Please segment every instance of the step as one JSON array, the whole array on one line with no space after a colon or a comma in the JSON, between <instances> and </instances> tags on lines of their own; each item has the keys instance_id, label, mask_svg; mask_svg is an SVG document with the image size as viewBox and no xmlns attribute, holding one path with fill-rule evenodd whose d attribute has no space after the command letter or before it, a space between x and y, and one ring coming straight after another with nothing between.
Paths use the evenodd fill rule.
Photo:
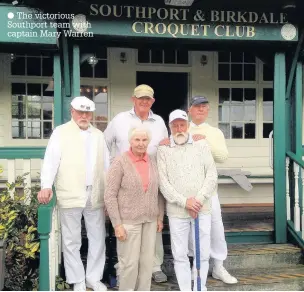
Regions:
<instances>
[{"instance_id":1,"label":"step","mask_svg":"<svg viewBox=\"0 0 304 292\"><path fill-rule=\"evenodd\" d=\"M244 244L240 245L236 244L228 245L228 256L224 264L227 270L247 269L263 267L270 269L274 267L288 267L289 265L293 265L300 264L304 263L302 254L301 249L291 244L258 244L254 245L250 244ZM165 255L164 263L163 267L165 272L170 276L174 274L173 260L172 255L169 253ZM167 252L169 249L167 246Z\"/></svg>"},{"instance_id":2,"label":"step","mask_svg":"<svg viewBox=\"0 0 304 292\"><path fill-rule=\"evenodd\" d=\"M238 278L238 283L233 285L224 284L224 283L211 277L208 277L207 284L207 290L210 291L304 291L304 265L292 265L287 268L275 268L270 271L264 268L258 269L254 268L241 270L239 269L231 272ZM170 277L167 283L158 284L152 281L152 291L179 291L178 283Z\"/></svg>"}]
</instances>

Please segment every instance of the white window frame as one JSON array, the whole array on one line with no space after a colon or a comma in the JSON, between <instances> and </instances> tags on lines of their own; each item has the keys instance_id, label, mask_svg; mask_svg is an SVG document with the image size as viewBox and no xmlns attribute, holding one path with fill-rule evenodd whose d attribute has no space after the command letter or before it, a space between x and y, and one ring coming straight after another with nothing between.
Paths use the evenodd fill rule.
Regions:
<instances>
[{"instance_id":1,"label":"white window frame","mask_svg":"<svg viewBox=\"0 0 304 292\"><path fill-rule=\"evenodd\" d=\"M213 73L214 71L213 78L215 87L216 107L218 110L219 102L219 88L256 88L256 139L235 139L226 139L228 146L268 146L269 143L268 138L263 138L263 88L273 88L273 81L263 81L263 63L260 59L256 58L256 81L226 81L218 80L218 52L214 53ZM219 125L218 113L216 113L217 119L217 125Z\"/></svg>"}]
</instances>

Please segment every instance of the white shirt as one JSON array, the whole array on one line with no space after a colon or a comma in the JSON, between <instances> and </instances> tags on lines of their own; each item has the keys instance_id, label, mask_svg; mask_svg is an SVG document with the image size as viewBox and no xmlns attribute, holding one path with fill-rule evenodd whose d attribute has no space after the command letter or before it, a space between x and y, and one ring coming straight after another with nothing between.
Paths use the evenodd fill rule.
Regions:
<instances>
[{"instance_id":1,"label":"white shirt","mask_svg":"<svg viewBox=\"0 0 304 292\"><path fill-rule=\"evenodd\" d=\"M41 173L41 189L52 188L60 163L61 157L61 152L59 140L59 131L55 128L51 136L48 144L46 150L45 154L44 161ZM92 137L90 129L83 131L80 134L85 136L86 158L86 185L90 187L93 183L93 174L94 160L93 153L92 149L93 145L91 142ZM110 162L109 159L109 152L106 144L104 140L104 168L106 171L109 167Z\"/></svg>"},{"instance_id":2,"label":"white shirt","mask_svg":"<svg viewBox=\"0 0 304 292\"><path fill-rule=\"evenodd\" d=\"M158 145L163 139L168 137L168 131L163 119L158 115L154 114L151 110L147 120L142 121L135 113L134 109L120 113L114 117L107 127L104 133L106 142L112 158L125 152L129 150L130 146L128 138L128 134L131 127L135 127L136 125L143 124L151 131L152 138L148 146L147 151L149 155L156 155ZM112 153L113 147L114 147L115 154Z\"/></svg>"}]
</instances>

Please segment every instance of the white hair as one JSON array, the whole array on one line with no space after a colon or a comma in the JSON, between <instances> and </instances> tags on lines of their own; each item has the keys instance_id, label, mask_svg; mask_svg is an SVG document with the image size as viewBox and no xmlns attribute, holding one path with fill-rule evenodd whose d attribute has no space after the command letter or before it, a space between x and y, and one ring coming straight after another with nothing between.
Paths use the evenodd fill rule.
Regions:
<instances>
[{"instance_id":1,"label":"white hair","mask_svg":"<svg viewBox=\"0 0 304 292\"><path fill-rule=\"evenodd\" d=\"M151 132L146 126L142 125L138 125L138 126L131 127L128 134L128 141L130 142L131 140L136 134L141 133L145 133L147 135L149 142L151 141L152 137Z\"/></svg>"}]
</instances>

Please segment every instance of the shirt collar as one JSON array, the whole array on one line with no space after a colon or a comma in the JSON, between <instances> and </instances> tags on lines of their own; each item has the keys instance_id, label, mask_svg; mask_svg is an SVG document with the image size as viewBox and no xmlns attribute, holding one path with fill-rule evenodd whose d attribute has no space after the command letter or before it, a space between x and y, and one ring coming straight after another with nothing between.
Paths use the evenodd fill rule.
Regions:
<instances>
[{"instance_id":1,"label":"shirt collar","mask_svg":"<svg viewBox=\"0 0 304 292\"><path fill-rule=\"evenodd\" d=\"M175 147L176 145L176 143L175 143L172 135L170 135L170 147ZM188 141L183 145L188 144L193 144L193 139L191 134L189 133Z\"/></svg>"},{"instance_id":2,"label":"shirt collar","mask_svg":"<svg viewBox=\"0 0 304 292\"><path fill-rule=\"evenodd\" d=\"M156 120L154 116L154 112L153 114L152 110L149 111L148 120L154 120L154 121ZM135 112L134 107L128 112L134 117L134 116L138 117Z\"/></svg>"},{"instance_id":3,"label":"shirt collar","mask_svg":"<svg viewBox=\"0 0 304 292\"><path fill-rule=\"evenodd\" d=\"M199 127L205 125L209 125L205 122L201 123L202 124L197 125L191 121L190 124L191 127Z\"/></svg>"},{"instance_id":4,"label":"shirt collar","mask_svg":"<svg viewBox=\"0 0 304 292\"><path fill-rule=\"evenodd\" d=\"M143 158L141 158L141 159L134 155L131 149L131 147L128 152L129 157L131 158L132 162L137 162L142 161L147 162L148 160L148 155L146 152Z\"/></svg>"}]
</instances>

